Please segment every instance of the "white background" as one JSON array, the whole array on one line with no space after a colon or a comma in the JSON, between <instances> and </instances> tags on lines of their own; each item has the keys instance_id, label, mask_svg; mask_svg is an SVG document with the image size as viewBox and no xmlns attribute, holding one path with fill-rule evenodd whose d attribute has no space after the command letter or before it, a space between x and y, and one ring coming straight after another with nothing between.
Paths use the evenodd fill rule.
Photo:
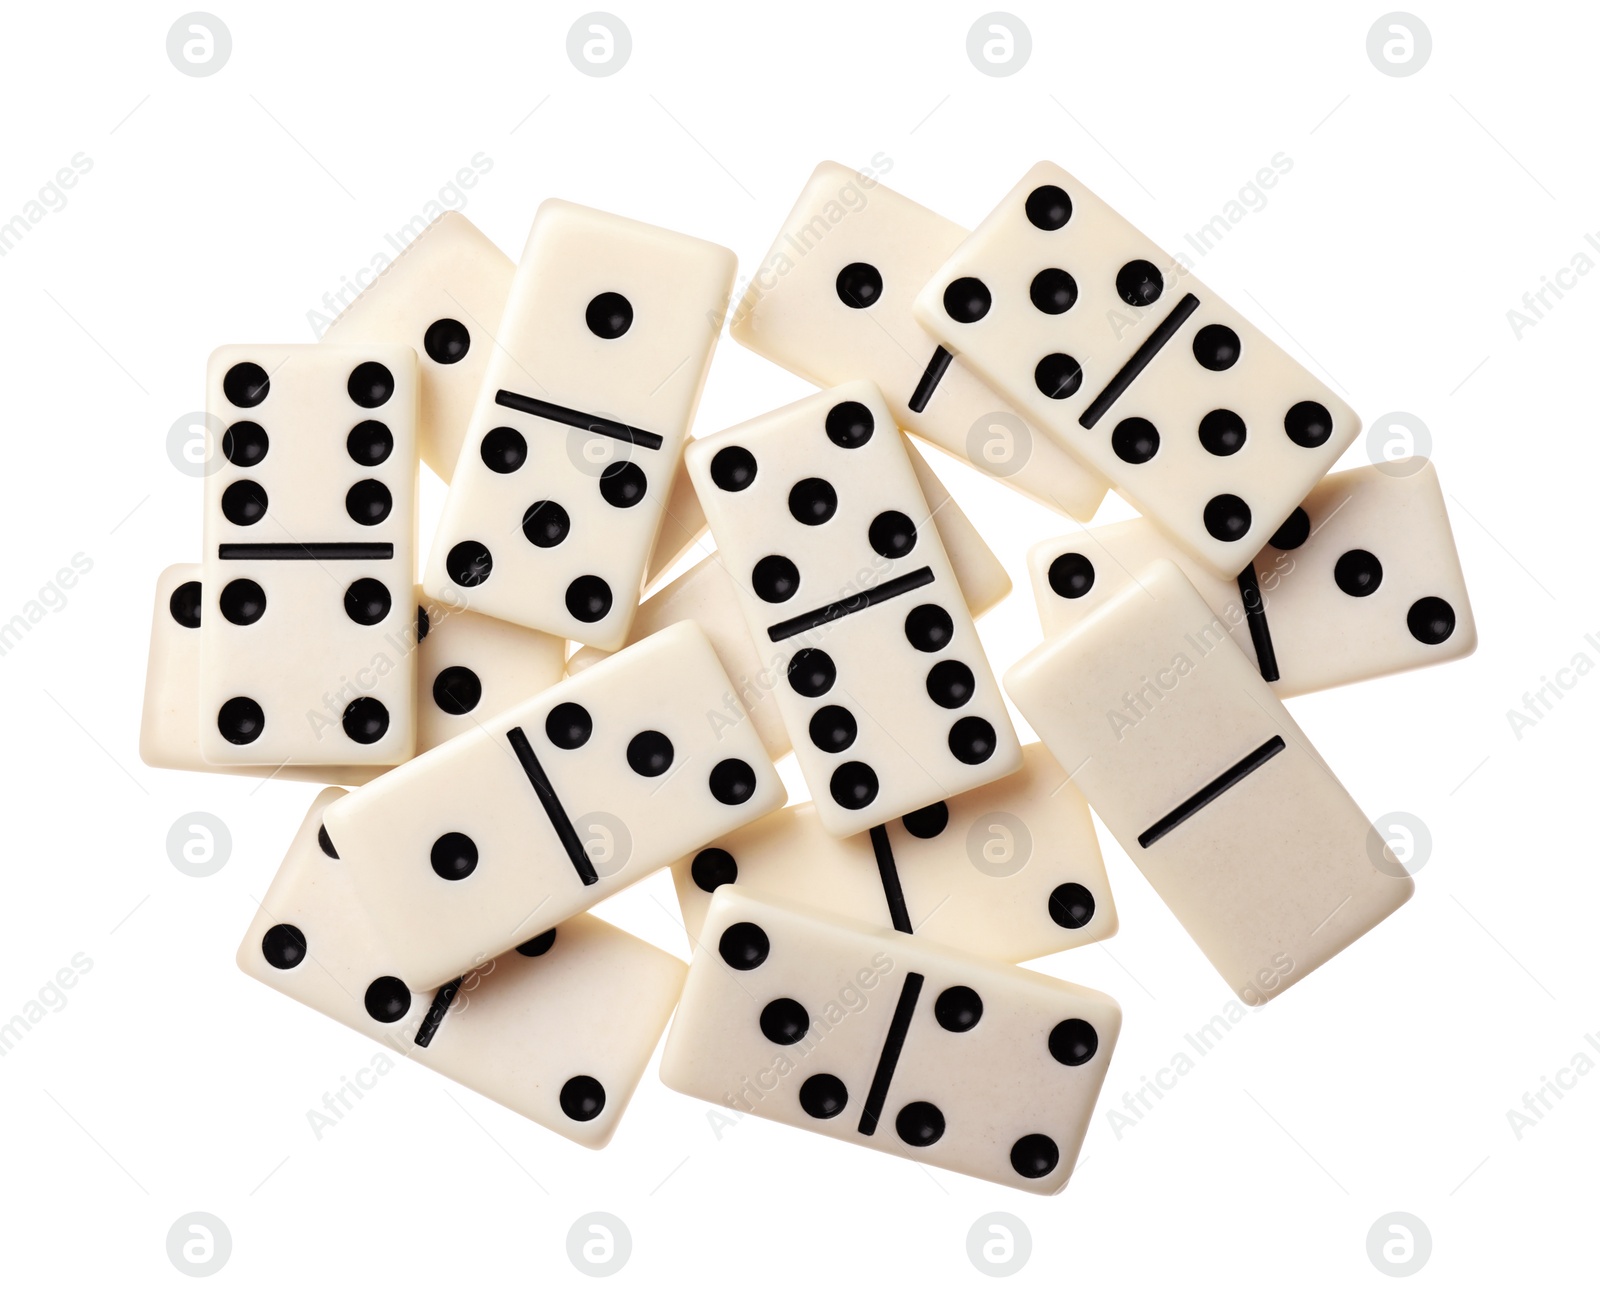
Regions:
<instances>
[{"instance_id":1,"label":"white background","mask_svg":"<svg viewBox=\"0 0 1600 1291\"><path fill-rule=\"evenodd\" d=\"M620 5L634 52L616 76L585 77L567 60L566 33L582 7L402 4L275 3L220 7L234 51L215 76L180 76L164 51L179 5L13 6L0 45L1 223L82 152L93 169L0 260L5 620L81 552L94 566L0 663L9 801L0 964L0 1020L17 1011L80 951L94 966L1 1062L0 1261L10 1285L178 1285L165 1236L179 1214L206 1210L228 1225L234 1252L213 1285L590 1285L567 1259L567 1229L585 1211L619 1216L634 1245L617 1285L980 1285L965 1239L980 1214L1007 1211L1032 1231L1032 1255L1014 1285L1380 1286L1365 1240L1379 1215L1406 1210L1431 1230L1434 1251L1416 1285L1541 1285L1590 1267L1600 1072L1585 1077L1519 1140L1506 1115L1600 1031L1595 963L1594 674L1518 739L1505 714L1580 651L1600 662L1592 534L1598 274L1584 278L1519 340L1506 315L1600 231L1593 152L1595 11L1553 4L1431 6L1432 59L1412 77L1381 76L1365 53L1378 4L1025 4L1032 60L1009 78L979 75L965 50L980 4ZM307 315L481 151L494 162L464 209L515 257L538 201L554 194L720 241L753 267L815 163L890 157L889 186L970 225L1041 156L1061 162L1164 245L1177 250L1280 151L1293 168L1196 271L1342 392L1367 421L1404 409L1429 426L1483 642L1469 661L1295 701L1289 706L1369 815L1405 810L1426 821L1433 843L1412 903L1351 950L1241 1025L1120 1138L1103 1111L1160 1069L1232 995L1109 837L1103 838L1123 932L1043 966L1118 997L1127 1023L1077 1175L1062 1196L1039 1199L751 1119L714 1134L704 1105L661 1088L651 1068L611 1148L592 1154L406 1062L318 1141L305 1113L373 1058L374 1045L247 980L232 964L237 943L314 788L146 769L136 743L154 579L166 563L199 558L200 484L168 462L167 428L199 404L205 356L222 342L313 340ZM1019 590L981 625L997 673L1038 639L1022 556L1065 523L942 457L939 472L1006 562ZM725 339L696 426L715 430L803 394L803 383ZM215 877L182 875L166 857L168 826L194 809L226 821L234 851ZM658 875L600 908L631 931L685 954L667 876Z\"/></svg>"}]
</instances>

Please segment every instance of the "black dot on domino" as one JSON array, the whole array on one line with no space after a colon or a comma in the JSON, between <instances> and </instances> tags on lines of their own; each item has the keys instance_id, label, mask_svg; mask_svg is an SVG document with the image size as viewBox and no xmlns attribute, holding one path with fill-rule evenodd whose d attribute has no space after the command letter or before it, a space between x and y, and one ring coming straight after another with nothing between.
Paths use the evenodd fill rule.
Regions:
<instances>
[{"instance_id":1,"label":"black dot on domino","mask_svg":"<svg viewBox=\"0 0 1600 1291\"><path fill-rule=\"evenodd\" d=\"M615 292L603 292L592 299L586 308L585 315L586 325L593 334L603 340L617 339L629 331L634 317L633 309L627 297Z\"/></svg>"},{"instance_id":2,"label":"black dot on domino","mask_svg":"<svg viewBox=\"0 0 1600 1291\"><path fill-rule=\"evenodd\" d=\"M347 736L357 743L365 745L375 743L383 737L389 727L389 715L385 706L373 696L360 696L345 707L342 719L342 726Z\"/></svg>"},{"instance_id":3,"label":"black dot on domino","mask_svg":"<svg viewBox=\"0 0 1600 1291\"><path fill-rule=\"evenodd\" d=\"M247 408L256 407L266 399L270 389L269 376L262 367L252 362L242 362L230 368L223 378L223 392L228 401L236 407Z\"/></svg>"},{"instance_id":4,"label":"black dot on domino","mask_svg":"<svg viewBox=\"0 0 1600 1291\"><path fill-rule=\"evenodd\" d=\"M839 753L854 743L857 733L857 724L853 715L846 709L837 705L825 705L812 716L809 723L809 736L814 746L825 753Z\"/></svg>"},{"instance_id":5,"label":"black dot on domino","mask_svg":"<svg viewBox=\"0 0 1600 1291\"><path fill-rule=\"evenodd\" d=\"M1290 551L1298 548L1309 538L1311 525L1309 516L1303 507L1296 507L1275 532L1269 540L1269 545L1281 551Z\"/></svg>"},{"instance_id":6,"label":"black dot on domino","mask_svg":"<svg viewBox=\"0 0 1600 1291\"><path fill-rule=\"evenodd\" d=\"M247 526L255 524L266 515L268 504L267 494L263 486L254 480L240 480L228 485L221 498L221 507L224 517L234 525Z\"/></svg>"},{"instance_id":7,"label":"black dot on domino","mask_svg":"<svg viewBox=\"0 0 1600 1291\"><path fill-rule=\"evenodd\" d=\"M714 456L710 468L710 473L714 484L723 491L736 492L744 490L754 481L757 473L756 458L746 449L737 445L720 449Z\"/></svg>"},{"instance_id":8,"label":"black dot on domino","mask_svg":"<svg viewBox=\"0 0 1600 1291\"><path fill-rule=\"evenodd\" d=\"M986 285L979 278L968 276L954 280L947 286L943 294L943 306L948 316L955 322L965 324L975 323L986 316L992 305L992 296Z\"/></svg>"},{"instance_id":9,"label":"black dot on domino","mask_svg":"<svg viewBox=\"0 0 1600 1291\"><path fill-rule=\"evenodd\" d=\"M1119 459L1130 464L1140 465L1152 460L1159 449L1160 437L1156 427L1147 419L1140 417L1130 417L1119 422L1112 432L1111 443L1113 450Z\"/></svg>"},{"instance_id":10,"label":"black dot on domino","mask_svg":"<svg viewBox=\"0 0 1600 1291\"><path fill-rule=\"evenodd\" d=\"M319 825L317 839L320 850L331 859L338 859L338 854L324 825Z\"/></svg>"},{"instance_id":11,"label":"black dot on domino","mask_svg":"<svg viewBox=\"0 0 1600 1291\"><path fill-rule=\"evenodd\" d=\"M914 1101L904 1106L897 1114L895 1122L896 1132L903 1142L914 1147L930 1146L941 1138L945 1129L945 1119L941 1111L934 1104L924 1101Z\"/></svg>"},{"instance_id":12,"label":"black dot on domino","mask_svg":"<svg viewBox=\"0 0 1600 1291\"><path fill-rule=\"evenodd\" d=\"M557 546L567 538L572 527L568 512L560 504L550 500L539 500L527 508L522 520L522 530L526 539L536 547L547 548Z\"/></svg>"},{"instance_id":13,"label":"black dot on domino","mask_svg":"<svg viewBox=\"0 0 1600 1291\"><path fill-rule=\"evenodd\" d=\"M1052 1030L1048 1039L1048 1048L1051 1055L1057 1062L1067 1066L1080 1066L1092 1059L1098 1049L1098 1037L1093 1025L1077 1017L1059 1022Z\"/></svg>"},{"instance_id":14,"label":"black dot on domino","mask_svg":"<svg viewBox=\"0 0 1600 1291\"><path fill-rule=\"evenodd\" d=\"M372 1019L380 1023L390 1023L398 1021L409 1012L411 1005L411 992L401 980L392 976L381 976L371 982L364 995L364 1006L367 1013Z\"/></svg>"},{"instance_id":15,"label":"black dot on domino","mask_svg":"<svg viewBox=\"0 0 1600 1291\"><path fill-rule=\"evenodd\" d=\"M359 423L349 432L346 442L347 455L357 464L370 467L379 465L388 459L393 450L394 442L392 433L383 422L368 419Z\"/></svg>"},{"instance_id":16,"label":"black dot on domino","mask_svg":"<svg viewBox=\"0 0 1600 1291\"><path fill-rule=\"evenodd\" d=\"M902 816L901 824L912 837L922 840L930 839L942 833L949 821L949 810L947 804L941 801Z\"/></svg>"},{"instance_id":17,"label":"black dot on domino","mask_svg":"<svg viewBox=\"0 0 1600 1291\"><path fill-rule=\"evenodd\" d=\"M1429 596L1417 600L1410 608L1407 615L1407 627L1413 637L1423 645L1437 645L1448 639L1453 633L1456 623L1456 616L1452 606L1442 598Z\"/></svg>"},{"instance_id":18,"label":"black dot on domino","mask_svg":"<svg viewBox=\"0 0 1600 1291\"><path fill-rule=\"evenodd\" d=\"M674 758L674 748L669 738L659 731L647 730L634 735L627 746L626 757L629 766L638 775L651 778L664 774L671 766Z\"/></svg>"},{"instance_id":19,"label":"black dot on domino","mask_svg":"<svg viewBox=\"0 0 1600 1291\"><path fill-rule=\"evenodd\" d=\"M960 719L952 725L948 738L948 746L952 755L966 765L978 765L988 760L994 753L997 746L997 738L993 725L981 717L969 716Z\"/></svg>"},{"instance_id":20,"label":"black dot on domino","mask_svg":"<svg viewBox=\"0 0 1600 1291\"><path fill-rule=\"evenodd\" d=\"M899 511L889 510L878 514L869 525L868 534L869 544L876 553L886 559L896 559L906 556L915 548L917 541L917 527L910 517Z\"/></svg>"},{"instance_id":21,"label":"black dot on domino","mask_svg":"<svg viewBox=\"0 0 1600 1291\"><path fill-rule=\"evenodd\" d=\"M1242 418L1236 413L1228 409L1214 409L1206 414L1201 420L1198 431L1199 440L1207 452L1216 456L1231 456L1242 448L1246 440L1246 427Z\"/></svg>"},{"instance_id":22,"label":"black dot on domino","mask_svg":"<svg viewBox=\"0 0 1600 1291\"><path fill-rule=\"evenodd\" d=\"M947 646L953 638L954 625L949 613L939 606L932 604L922 604L910 611L906 618L904 628L908 642L919 651L927 653L938 652Z\"/></svg>"},{"instance_id":23,"label":"black dot on domino","mask_svg":"<svg viewBox=\"0 0 1600 1291\"><path fill-rule=\"evenodd\" d=\"M773 1043L786 1046L798 1043L809 1032L810 1018L804 1006L792 998L780 997L769 1002L762 1010L759 1020L760 1029L765 1037Z\"/></svg>"},{"instance_id":24,"label":"black dot on domino","mask_svg":"<svg viewBox=\"0 0 1600 1291\"><path fill-rule=\"evenodd\" d=\"M262 939L262 954L269 966L284 972L297 966L304 960L307 950L307 943L304 935L298 927L290 924L277 924L267 930Z\"/></svg>"},{"instance_id":25,"label":"black dot on domino","mask_svg":"<svg viewBox=\"0 0 1600 1291\"><path fill-rule=\"evenodd\" d=\"M224 433L222 445L224 455L231 464L243 468L255 466L266 456L269 445L269 438L264 428L252 421L241 421L233 424Z\"/></svg>"},{"instance_id":26,"label":"black dot on domino","mask_svg":"<svg viewBox=\"0 0 1600 1291\"><path fill-rule=\"evenodd\" d=\"M346 510L351 519L360 525L369 526L379 524L388 517L392 509L392 499L389 489L380 481L373 479L364 479L351 486L346 495Z\"/></svg>"},{"instance_id":27,"label":"black dot on domino","mask_svg":"<svg viewBox=\"0 0 1600 1291\"><path fill-rule=\"evenodd\" d=\"M480 444L480 458L489 469L498 474L511 474L523 466L527 457L527 445L525 437L513 427L501 426L492 429L485 434Z\"/></svg>"},{"instance_id":28,"label":"black dot on domino","mask_svg":"<svg viewBox=\"0 0 1600 1291\"><path fill-rule=\"evenodd\" d=\"M957 660L941 660L929 671L926 681L927 693L934 703L945 709L957 709L969 702L975 693L975 677L970 667Z\"/></svg>"},{"instance_id":29,"label":"black dot on domino","mask_svg":"<svg viewBox=\"0 0 1600 1291\"><path fill-rule=\"evenodd\" d=\"M802 525L812 526L824 524L833 517L837 510L838 502L836 491L830 483L820 478L811 477L801 480L791 488L788 498L788 506L791 516Z\"/></svg>"},{"instance_id":30,"label":"black dot on domino","mask_svg":"<svg viewBox=\"0 0 1600 1291\"><path fill-rule=\"evenodd\" d=\"M202 586L197 580L188 580L173 590L168 603L169 612L174 621L184 628L198 629L201 621L202 603Z\"/></svg>"},{"instance_id":31,"label":"black dot on domino","mask_svg":"<svg viewBox=\"0 0 1600 1291\"><path fill-rule=\"evenodd\" d=\"M467 834L451 831L438 837L430 850L430 865L437 876L448 881L458 881L469 877L477 867L479 854L476 844Z\"/></svg>"},{"instance_id":32,"label":"black dot on domino","mask_svg":"<svg viewBox=\"0 0 1600 1291\"><path fill-rule=\"evenodd\" d=\"M1073 208L1070 196L1057 185L1042 185L1031 191L1025 202L1025 213L1030 223L1040 230L1049 232L1058 230L1070 220Z\"/></svg>"},{"instance_id":33,"label":"black dot on domino","mask_svg":"<svg viewBox=\"0 0 1600 1291\"><path fill-rule=\"evenodd\" d=\"M618 509L626 509L634 506L646 496L648 485L647 479L642 469L634 462L613 462L604 468L598 486L602 499L609 505Z\"/></svg>"},{"instance_id":34,"label":"black dot on domino","mask_svg":"<svg viewBox=\"0 0 1600 1291\"><path fill-rule=\"evenodd\" d=\"M471 338L468 329L456 319L447 317L435 320L426 330L424 336L424 351L431 360L442 365L452 365L465 358L471 347Z\"/></svg>"},{"instance_id":35,"label":"black dot on domino","mask_svg":"<svg viewBox=\"0 0 1600 1291\"><path fill-rule=\"evenodd\" d=\"M441 711L454 716L462 716L474 710L482 699L482 681L473 670L463 665L453 665L442 670L435 678L432 688L433 701Z\"/></svg>"},{"instance_id":36,"label":"black dot on domino","mask_svg":"<svg viewBox=\"0 0 1600 1291\"><path fill-rule=\"evenodd\" d=\"M799 1099L802 1110L815 1119L829 1119L841 1113L849 1100L847 1090L842 1080L830 1073L816 1073L805 1080L800 1088Z\"/></svg>"},{"instance_id":37,"label":"black dot on domino","mask_svg":"<svg viewBox=\"0 0 1600 1291\"><path fill-rule=\"evenodd\" d=\"M1333 431L1333 421L1329 410L1322 404L1312 401L1302 401L1292 406L1285 415L1284 424L1286 434L1296 445L1307 448L1319 447L1330 439Z\"/></svg>"},{"instance_id":38,"label":"black dot on domino","mask_svg":"<svg viewBox=\"0 0 1600 1291\"><path fill-rule=\"evenodd\" d=\"M1196 361L1209 371L1224 371L1234 366L1241 354L1241 340L1234 330L1222 324L1209 324L1199 329L1194 337L1192 348Z\"/></svg>"},{"instance_id":39,"label":"black dot on domino","mask_svg":"<svg viewBox=\"0 0 1600 1291\"><path fill-rule=\"evenodd\" d=\"M1082 386L1082 367L1072 356L1061 353L1050 353L1040 360L1035 369L1035 383L1038 390L1047 397L1058 400L1068 398Z\"/></svg>"},{"instance_id":40,"label":"black dot on domino","mask_svg":"<svg viewBox=\"0 0 1600 1291\"><path fill-rule=\"evenodd\" d=\"M750 922L739 922L731 925L722 933L718 945L719 955L728 966L738 971L750 971L759 967L767 958L770 952L770 941L763 929L757 924Z\"/></svg>"},{"instance_id":41,"label":"black dot on domino","mask_svg":"<svg viewBox=\"0 0 1600 1291\"><path fill-rule=\"evenodd\" d=\"M787 678L790 686L799 695L809 698L819 697L831 689L837 677L836 666L830 656L821 649L807 647L797 651L791 659L787 668Z\"/></svg>"},{"instance_id":42,"label":"black dot on domino","mask_svg":"<svg viewBox=\"0 0 1600 1291\"><path fill-rule=\"evenodd\" d=\"M1074 930L1080 929L1087 925L1094 915L1095 903L1093 896L1086 887L1074 882L1059 884L1050 894L1047 904L1048 913L1053 922L1062 927Z\"/></svg>"},{"instance_id":43,"label":"black dot on domino","mask_svg":"<svg viewBox=\"0 0 1600 1291\"><path fill-rule=\"evenodd\" d=\"M1079 599L1091 590L1095 581L1095 569L1088 557L1076 552L1068 552L1056 557L1048 569L1047 580L1052 591L1060 598L1070 600Z\"/></svg>"},{"instance_id":44,"label":"black dot on domino","mask_svg":"<svg viewBox=\"0 0 1600 1291\"><path fill-rule=\"evenodd\" d=\"M876 774L870 766L860 761L849 761L837 767L830 778L830 794L838 805L848 810L859 810L869 805L877 796L879 784Z\"/></svg>"},{"instance_id":45,"label":"black dot on domino","mask_svg":"<svg viewBox=\"0 0 1600 1291\"><path fill-rule=\"evenodd\" d=\"M716 891L719 887L736 882L738 873L737 863L733 855L723 848L709 847L699 851L691 863L690 874L697 887L708 893Z\"/></svg>"},{"instance_id":46,"label":"black dot on domino","mask_svg":"<svg viewBox=\"0 0 1600 1291\"><path fill-rule=\"evenodd\" d=\"M565 603L569 613L580 622L588 623L597 622L610 612L613 601L611 589L604 579L596 575L581 575L570 583L566 591Z\"/></svg>"},{"instance_id":47,"label":"black dot on domino","mask_svg":"<svg viewBox=\"0 0 1600 1291\"><path fill-rule=\"evenodd\" d=\"M871 439L875 426L874 418L867 406L855 401L844 401L830 409L825 419L825 431L830 441L840 448L855 449L864 445Z\"/></svg>"},{"instance_id":48,"label":"black dot on domino","mask_svg":"<svg viewBox=\"0 0 1600 1291\"><path fill-rule=\"evenodd\" d=\"M376 578L359 578L349 586L344 595L344 606L346 614L353 622L365 626L377 625L388 616L392 603L391 595L385 585Z\"/></svg>"},{"instance_id":49,"label":"black dot on domino","mask_svg":"<svg viewBox=\"0 0 1600 1291\"><path fill-rule=\"evenodd\" d=\"M871 307L881 296L883 288L883 279L879 270L870 263L856 262L844 266L836 277L836 292L841 302L852 309L865 309Z\"/></svg>"},{"instance_id":50,"label":"black dot on domino","mask_svg":"<svg viewBox=\"0 0 1600 1291\"><path fill-rule=\"evenodd\" d=\"M1041 1178L1055 1169L1060 1161L1059 1149L1054 1140L1043 1134L1035 1133L1023 1136L1011 1148L1010 1159L1013 1169L1023 1178Z\"/></svg>"},{"instance_id":51,"label":"black dot on domino","mask_svg":"<svg viewBox=\"0 0 1600 1291\"><path fill-rule=\"evenodd\" d=\"M1251 520L1250 509L1243 499L1231 494L1221 494L1212 498L1206 505L1203 512L1203 522L1207 531L1214 539L1224 542L1238 541L1249 531Z\"/></svg>"},{"instance_id":52,"label":"black dot on domino","mask_svg":"<svg viewBox=\"0 0 1600 1291\"><path fill-rule=\"evenodd\" d=\"M363 408L375 408L384 405L394 393L396 385L393 375L383 364L373 361L368 361L360 364L352 371L347 383L347 390L352 401Z\"/></svg>"},{"instance_id":53,"label":"black dot on domino","mask_svg":"<svg viewBox=\"0 0 1600 1291\"><path fill-rule=\"evenodd\" d=\"M551 950L556 942L558 929L553 927L515 947L517 953L525 957L531 958L543 956Z\"/></svg>"},{"instance_id":54,"label":"black dot on domino","mask_svg":"<svg viewBox=\"0 0 1600 1291\"><path fill-rule=\"evenodd\" d=\"M558 748L569 751L583 746L591 736L593 729L593 720L588 710L581 705L573 702L562 702L550 711L545 722L546 737Z\"/></svg>"},{"instance_id":55,"label":"black dot on domino","mask_svg":"<svg viewBox=\"0 0 1600 1291\"><path fill-rule=\"evenodd\" d=\"M1370 595L1377 590L1382 581L1383 573L1381 562L1373 553L1359 548L1346 551L1337 560L1334 567L1334 580L1339 589L1347 595L1358 598Z\"/></svg>"},{"instance_id":56,"label":"black dot on domino","mask_svg":"<svg viewBox=\"0 0 1600 1291\"><path fill-rule=\"evenodd\" d=\"M972 1030L981 1019L983 1008L981 997L970 987L960 985L947 988L937 997L934 1008L935 1018L941 1027L949 1032L960 1033Z\"/></svg>"},{"instance_id":57,"label":"black dot on domino","mask_svg":"<svg viewBox=\"0 0 1600 1291\"><path fill-rule=\"evenodd\" d=\"M571 1120L582 1122L593 1120L603 1111L606 1101L606 1094L603 1086L599 1080L589 1075L577 1075L565 1081L559 1096L560 1105L564 1114Z\"/></svg>"},{"instance_id":58,"label":"black dot on domino","mask_svg":"<svg viewBox=\"0 0 1600 1291\"><path fill-rule=\"evenodd\" d=\"M231 698L223 703L219 709L217 723L220 734L231 744L244 745L254 742L261 734L264 728L264 713L259 703L247 697L240 696Z\"/></svg>"},{"instance_id":59,"label":"black dot on domino","mask_svg":"<svg viewBox=\"0 0 1600 1291\"><path fill-rule=\"evenodd\" d=\"M1163 276L1157 267L1149 261L1136 259L1124 264L1117 273L1115 285L1118 296L1127 304L1134 307L1143 307L1155 303L1160 297L1164 289Z\"/></svg>"},{"instance_id":60,"label":"black dot on domino","mask_svg":"<svg viewBox=\"0 0 1600 1291\"><path fill-rule=\"evenodd\" d=\"M462 587L473 587L481 585L489 578L493 565L492 557L488 549L480 542L469 540L455 545L447 555L446 562L447 573L453 582Z\"/></svg>"},{"instance_id":61,"label":"black dot on domino","mask_svg":"<svg viewBox=\"0 0 1600 1291\"><path fill-rule=\"evenodd\" d=\"M799 571L792 561L780 555L770 555L758 560L752 572L752 587L760 599L769 603L782 603L792 598L798 590L800 581Z\"/></svg>"},{"instance_id":62,"label":"black dot on domino","mask_svg":"<svg viewBox=\"0 0 1600 1291\"><path fill-rule=\"evenodd\" d=\"M225 585L219 597L219 607L225 619L236 625L245 626L257 622L264 614L266 607L266 594L260 584L248 578L233 579Z\"/></svg>"},{"instance_id":63,"label":"black dot on domino","mask_svg":"<svg viewBox=\"0 0 1600 1291\"><path fill-rule=\"evenodd\" d=\"M718 762L713 768L708 778L708 785L713 797L722 804L731 806L743 804L752 797L757 786L756 773L750 764L741 759L729 758Z\"/></svg>"},{"instance_id":64,"label":"black dot on domino","mask_svg":"<svg viewBox=\"0 0 1600 1291\"><path fill-rule=\"evenodd\" d=\"M1041 270L1030 283L1030 300L1039 311L1048 315L1059 315L1070 309L1077 299L1078 289L1074 279L1067 271L1054 267Z\"/></svg>"}]
</instances>

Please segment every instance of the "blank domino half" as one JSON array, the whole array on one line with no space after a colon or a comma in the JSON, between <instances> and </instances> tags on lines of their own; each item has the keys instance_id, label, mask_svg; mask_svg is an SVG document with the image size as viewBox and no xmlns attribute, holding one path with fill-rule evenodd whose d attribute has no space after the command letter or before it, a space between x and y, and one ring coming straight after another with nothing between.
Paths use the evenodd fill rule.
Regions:
<instances>
[{"instance_id":1,"label":"blank domino half","mask_svg":"<svg viewBox=\"0 0 1600 1291\"><path fill-rule=\"evenodd\" d=\"M1047 641L1012 668L1004 678L1008 693L1095 810L1227 982L1247 1003L1260 1003L1296 982L1382 921L1410 897L1414 884L1203 599L1170 561L1159 561L1070 633Z\"/></svg>"},{"instance_id":2,"label":"blank domino half","mask_svg":"<svg viewBox=\"0 0 1600 1291\"><path fill-rule=\"evenodd\" d=\"M236 961L249 976L586 1147L599 1148L609 1141L676 1003L686 971L680 960L590 915L577 915L436 990L415 990L396 971L393 959L370 922L335 843L322 823L325 809L345 795L331 788L315 799L241 944Z\"/></svg>"}]
</instances>

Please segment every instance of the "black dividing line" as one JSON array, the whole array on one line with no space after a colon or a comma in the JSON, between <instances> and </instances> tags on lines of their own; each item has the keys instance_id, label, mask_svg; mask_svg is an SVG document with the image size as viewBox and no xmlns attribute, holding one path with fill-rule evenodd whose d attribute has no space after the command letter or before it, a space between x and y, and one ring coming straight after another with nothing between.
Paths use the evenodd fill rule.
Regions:
<instances>
[{"instance_id":1,"label":"black dividing line","mask_svg":"<svg viewBox=\"0 0 1600 1291\"><path fill-rule=\"evenodd\" d=\"M1237 579L1260 672L1264 680L1271 682L1279 680L1280 675L1258 580L1252 562L1239 574Z\"/></svg>"},{"instance_id":2,"label":"black dividing line","mask_svg":"<svg viewBox=\"0 0 1600 1291\"><path fill-rule=\"evenodd\" d=\"M430 1044L449 1009L457 993L463 979L459 977L439 988L417 1032L415 1042L418 1047L426 1047Z\"/></svg>"},{"instance_id":3,"label":"black dividing line","mask_svg":"<svg viewBox=\"0 0 1600 1291\"><path fill-rule=\"evenodd\" d=\"M909 402L910 411L922 413L953 360L953 354L942 346L937 347L921 377Z\"/></svg>"},{"instance_id":4,"label":"black dividing line","mask_svg":"<svg viewBox=\"0 0 1600 1291\"><path fill-rule=\"evenodd\" d=\"M775 643L814 629L838 619L861 611L932 583L935 578L930 567L923 567L912 572L887 581L855 596L830 603L820 608L781 622L768 629L769 639Z\"/></svg>"},{"instance_id":5,"label":"black dividing line","mask_svg":"<svg viewBox=\"0 0 1600 1291\"><path fill-rule=\"evenodd\" d=\"M533 416L615 439L625 441L645 449L660 450L664 442L661 435L630 426L620 422L575 410L505 390L498 390L495 400L497 404Z\"/></svg>"},{"instance_id":6,"label":"black dividing line","mask_svg":"<svg viewBox=\"0 0 1600 1291\"><path fill-rule=\"evenodd\" d=\"M1187 319L1199 306L1198 298L1191 293L1185 295L1163 321L1135 352L1108 384L1080 416L1079 423L1083 428L1093 428L1096 424L1176 333Z\"/></svg>"},{"instance_id":7,"label":"black dividing line","mask_svg":"<svg viewBox=\"0 0 1600 1291\"><path fill-rule=\"evenodd\" d=\"M337 542L325 543L263 542L259 543L223 543L218 545L218 559L223 560L282 560L286 561L385 560L394 558L394 545L390 543Z\"/></svg>"},{"instance_id":8,"label":"black dividing line","mask_svg":"<svg viewBox=\"0 0 1600 1291\"><path fill-rule=\"evenodd\" d=\"M907 1034L924 979L922 974L909 971L903 984L890 1027L858 1125L858 1132L870 1136L875 1132Z\"/></svg>"},{"instance_id":9,"label":"black dividing line","mask_svg":"<svg viewBox=\"0 0 1600 1291\"><path fill-rule=\"evenodd\" d=\"M875 858L893 926L897 931L909 934L913 932L894 858L885 826L877 825L869 831Z\"/></svg>"},{"instance_id":10,"label":"black dividing line","mask_svg":"<svg viewBox=\"0 0 1600 1291\"><path fill-rule=\"evenodd\" d=\"M1286 747L1281 736L1274 736L1224 772L1137 837L1141 848L1146 848L1180 825L1258 769Z\"/></svg>"},{"instance_id":11,"label":"black dividing line","mask_svg":"<svg viewBox=\"0 0 1600 1291\"><path fill-rule=\"evenodd\" d=\"M514 727L507 732L507 738L562 844L572 865L585 886L598 883L598 875L548 777L539 762L522 728Z\"/></svg>"}]
</instances>

